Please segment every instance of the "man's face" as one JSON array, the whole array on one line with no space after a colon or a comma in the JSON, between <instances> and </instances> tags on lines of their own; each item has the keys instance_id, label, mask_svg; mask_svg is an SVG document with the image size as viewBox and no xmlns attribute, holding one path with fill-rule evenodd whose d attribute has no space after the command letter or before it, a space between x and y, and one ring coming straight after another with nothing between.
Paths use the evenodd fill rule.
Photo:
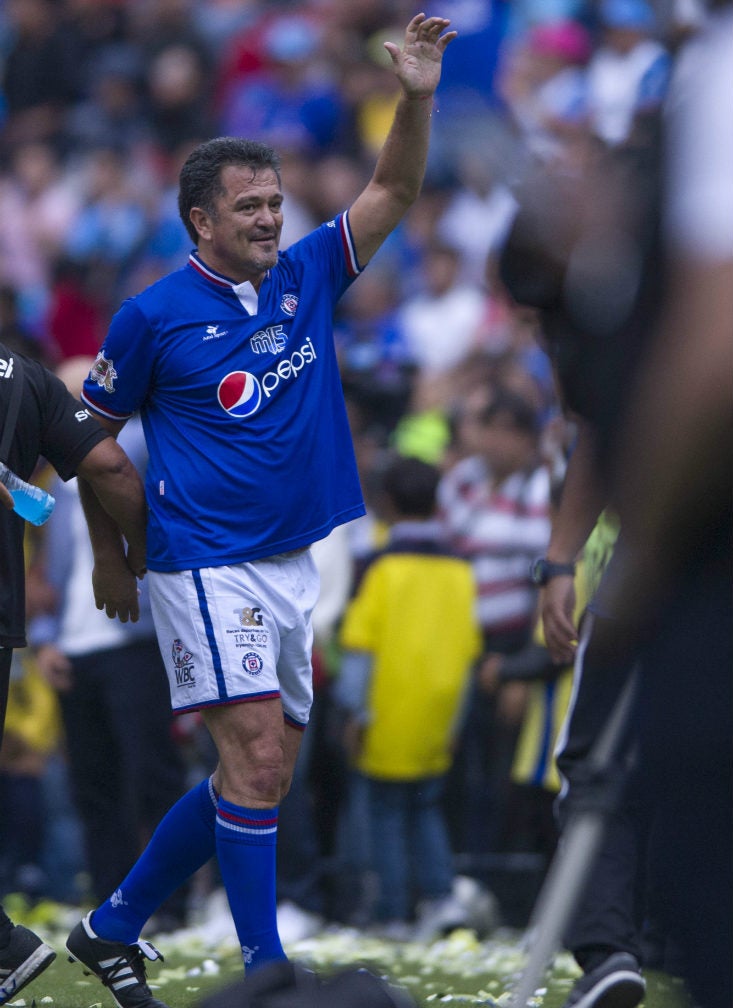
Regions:
<instances>
[{"instance_id":1,"label":"man's face","mask_svg":"<svg viewBox=\"0 0 733 1008\"><path fill-rule=\"evenodd\" d=\"M250 167L229 165L222 170L221 179L224 192L215 202L214 215L202 214L195 220L200 236L199 248L206 263L237 282L259 280L266 271L276 265L283 220L282 211L283 195L275 172L271 169L262 169L254 175Z\"/></svg>"}]
</instances>

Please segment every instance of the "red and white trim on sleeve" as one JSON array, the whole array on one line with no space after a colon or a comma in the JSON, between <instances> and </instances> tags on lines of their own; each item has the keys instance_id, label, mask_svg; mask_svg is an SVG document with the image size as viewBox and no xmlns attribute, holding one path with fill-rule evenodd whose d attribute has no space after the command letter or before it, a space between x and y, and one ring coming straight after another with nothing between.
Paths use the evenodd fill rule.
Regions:
<instances>
[{"instance_id":1,"label":"red and white trim on sleeve","mask_svg":"<svg viewBox=\"0 0 733 1008\"><path fill-rule=\"evenodd\" d=\"M348 211L340 215L337 222L339 227L348 271L351 276L357 276L362 271L357 258L348 220Z\"/></svg>"}]
</instances>

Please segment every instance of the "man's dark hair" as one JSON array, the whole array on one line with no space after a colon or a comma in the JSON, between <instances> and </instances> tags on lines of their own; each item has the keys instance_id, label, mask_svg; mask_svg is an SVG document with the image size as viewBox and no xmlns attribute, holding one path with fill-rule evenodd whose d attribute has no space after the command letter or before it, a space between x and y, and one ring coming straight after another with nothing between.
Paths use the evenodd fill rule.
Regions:
<instances>
[{"instance_id":1,"label":"man's dark hair","mask_svg":"<svg viewBox=\"0 0 733 1008\"><path fill-rule=\"evenodd\" d=\"M436 467L420 459L413 457L396 456L387 466L382 479L383 492L399 516L407 518L429 518L435 513L437 488L441 474Z\"/></svg>"},{"instance_id":2,"label":"man's dark hair","mask_svg":"<svg viewBox=\"0 0 733 1008\"><path fill-rule=\"evenodd\" d=\"M220 137L206 141L195 148L187 158L180 172L178 203L180 217L194 243L198 244L198 234L190 219L190 212L193 207L198 207L210 215L214 216L216 199L224 193L221 177L222 169L230 165L250 167L254 175L262 169L272 169L280 181L280 157L270 146L260 142L233 137Z\"/></svg>"}]
</instances>

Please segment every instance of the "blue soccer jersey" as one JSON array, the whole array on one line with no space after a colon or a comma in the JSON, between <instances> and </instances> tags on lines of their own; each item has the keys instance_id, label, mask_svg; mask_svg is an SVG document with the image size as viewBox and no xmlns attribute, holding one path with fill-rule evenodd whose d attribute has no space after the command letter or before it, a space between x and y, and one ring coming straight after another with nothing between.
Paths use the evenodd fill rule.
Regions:
<instances>
[{"instance_id":1,"label":"blue soccer jersey","mask_svg":"<svg viewBox=\"0 0 733 1008\"><path fill-rule=\"evenodd\" d=\"M94 412L121 421L140 410L150 457L145 478L148 503L148 566L151 570L172 571L239 563L299 548L325 537L334 527L365 513L332 337L333 307L360 270L353 248L346 213L320 227L280 254L277 265L266 274L258 293L249 282L237 284L210 269L193 252L186 266L166 276L119 307L83 392L83 400Z\"/></svg>"}]
</instances>

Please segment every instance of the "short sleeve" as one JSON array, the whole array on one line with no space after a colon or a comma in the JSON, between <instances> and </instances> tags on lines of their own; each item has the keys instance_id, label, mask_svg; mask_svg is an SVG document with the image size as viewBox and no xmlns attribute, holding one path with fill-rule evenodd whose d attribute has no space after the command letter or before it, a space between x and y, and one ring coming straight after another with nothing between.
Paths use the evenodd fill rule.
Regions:
<instances>
[{"instance_id":1,"label":"short sleeve","mask_svg":"<svg viewBox=\"0 0 733 1008\"><path fill-rule=\"evenodd\" d=\"M112 320L104 343L97 357L83 388L82 400L96 412L114 421L128 420L139 409L148 394L153 366L153 351L155 343L150 325L134 299L124 302Z\"/></svg>"},{"instance_id":2,"label":"short sleeve","mask_svg":"<svg viewBox=\"0 0 733 1008\"><path fill-rule=\"evenodd\" d=\"M41 431L40 454L47 459L65 481L73 477L79 464L96 445L110 436L99 424L84 406L70 394L61 380L49 372L45 372L42 377L44 384L43 421Z\"/></svg>"}]
</instances>

